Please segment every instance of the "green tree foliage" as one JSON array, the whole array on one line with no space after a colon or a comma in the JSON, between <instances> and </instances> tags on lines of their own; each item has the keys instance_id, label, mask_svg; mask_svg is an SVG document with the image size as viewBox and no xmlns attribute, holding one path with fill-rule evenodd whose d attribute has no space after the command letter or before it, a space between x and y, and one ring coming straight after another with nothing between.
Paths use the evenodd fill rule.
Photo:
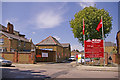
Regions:
<instances>
[{"instance_id":1,"label":"green tree foliage","mask_svg":"<svg viewBox=\"0 0 120 80\"><path fill-rule=\"evenodd\" d=\"M103 20L104 36L106 38L110 32L112 28L112 16L110 16L109 12L104 10L105 9L98 9L95 7L89 6L91 7L86 7L82 10L81 10L74 15L75 18L70 21L70 25L74 34L74 37L79 39L78 40L78 41L83 44L83 31L82 33L83 25L83 19L84 17L85 29L85 38L86 40L91 39L102 39L102 27L99 32L96 30L97 26L99 23L101 19L101 15L103 19L101 20Z\"/></svg>"},{"instance_id":2,"label":"green tree foliage","mask_svg":"<svg viewBox=\"0 0 120 80\"><path fill-rule=\"evenodd\" d=\"M76 52L78 52L80 51L76 49Z\"/></svg>"}]
</instances>

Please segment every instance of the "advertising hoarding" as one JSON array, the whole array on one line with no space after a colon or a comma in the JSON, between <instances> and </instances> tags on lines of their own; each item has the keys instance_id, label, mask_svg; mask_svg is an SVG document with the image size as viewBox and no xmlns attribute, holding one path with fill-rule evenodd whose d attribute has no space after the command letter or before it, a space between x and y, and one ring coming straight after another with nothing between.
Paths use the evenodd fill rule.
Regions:
<instances>
[{"instance_id":1,"label":"advertising hoarding","mask_svg":"<svg viewBox=\"0 0 120 80\"><path fill-rule=\"evenodd\" d=\"M91 39L93 40L88 39L90 40L85 40L84 44L85 42L85 57L88 58L103 58L104 57L104 53L103 40L99 39Z\"/></svg>"}]
</instances>

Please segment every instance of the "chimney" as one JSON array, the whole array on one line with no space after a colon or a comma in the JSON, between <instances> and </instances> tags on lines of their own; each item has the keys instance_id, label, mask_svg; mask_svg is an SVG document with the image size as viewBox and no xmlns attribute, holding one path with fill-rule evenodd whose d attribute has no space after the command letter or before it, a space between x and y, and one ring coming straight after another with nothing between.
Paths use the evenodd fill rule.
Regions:
<instances>
[{"instance_id":1,"label":"chimney","mask_svg":"<svg viewBox=\"0 0 120 80\"><path fill-rule=\"evenodd\" d=\"M7 26L7 32L11 34L13 34L13 28L14 28L12 23L11 25L9 21L8 23Z\"/></svg>"},{"instance_id":2,"label":"chimney","mask_svg":"<svg viewBox=\"0 0 120 80\"><path fill-rule=\"evenodd\" d=\"M30 37L29 42L32 43L32 39Z\"/></svg>"}]
</instances>

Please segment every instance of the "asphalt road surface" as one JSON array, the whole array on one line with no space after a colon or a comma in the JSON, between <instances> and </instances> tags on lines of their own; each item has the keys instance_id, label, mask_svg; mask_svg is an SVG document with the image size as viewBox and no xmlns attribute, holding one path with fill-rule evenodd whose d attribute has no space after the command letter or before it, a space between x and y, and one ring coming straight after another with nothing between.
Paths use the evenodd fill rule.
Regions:
<instances>
[{"instance_id":1,"label":"asphalt road surface","mask_svg":"<svg viewBox=\"0 0 120 80\"><path fill-rule=\"evenodd\" d=\"M101 67L102 68L96 67L98 68L89 67L79 66L75 66L75 62L71 62L73 63L45 63L29 64L14 64L10 67L0 67L1 70L2 68L2 76L3 80L5 78L40 78L44 79L55 78L118 78L118 74L117 67L113 68L109 68L113 70L109 70L107 67L106 69Z\"/></svg>"}]
</instances>

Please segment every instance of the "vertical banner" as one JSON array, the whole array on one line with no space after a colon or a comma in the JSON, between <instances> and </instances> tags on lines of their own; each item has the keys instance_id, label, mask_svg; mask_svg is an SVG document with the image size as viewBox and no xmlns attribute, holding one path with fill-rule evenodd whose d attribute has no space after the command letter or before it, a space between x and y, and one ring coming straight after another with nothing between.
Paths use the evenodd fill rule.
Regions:
<instances>
[{"instance_id":1,"label":"vertical banner","mask_svg":"<svg viewBox=\"0 0 120 80\"><path fill-rule=\"evenodd\" d=\"M78 63L81 63L81 54L78 54Z\"/></svg>"}]
</instances>

